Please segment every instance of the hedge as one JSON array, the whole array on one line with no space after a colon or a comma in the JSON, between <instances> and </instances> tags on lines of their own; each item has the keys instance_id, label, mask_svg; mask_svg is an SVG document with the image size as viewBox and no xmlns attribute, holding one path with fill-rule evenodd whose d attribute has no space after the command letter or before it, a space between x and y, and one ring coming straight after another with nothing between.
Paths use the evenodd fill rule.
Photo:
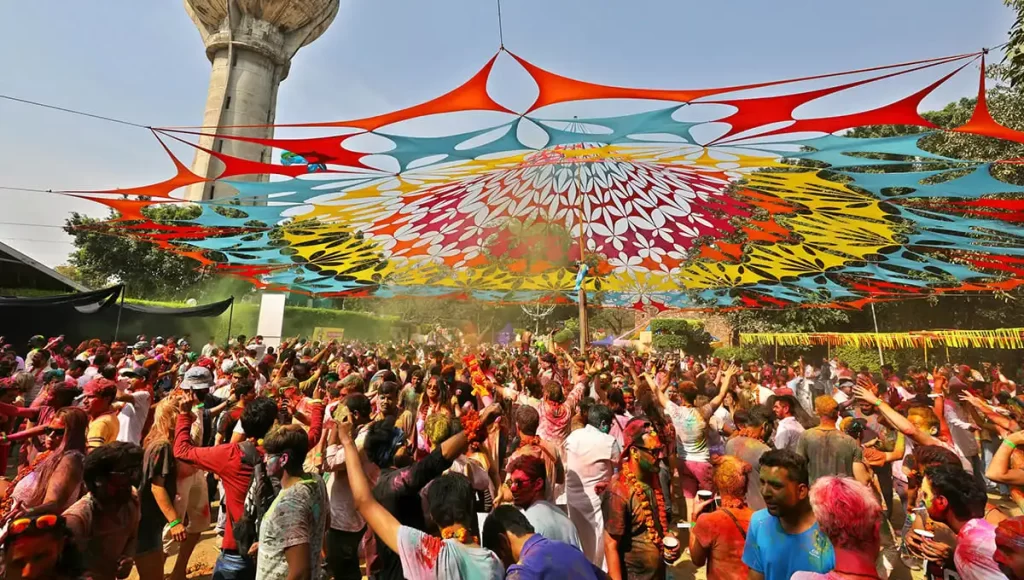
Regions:
<instances>
[{"instance_id":1,"label":"hedge","mask_svg":"<svg viewBox=\"0 0 1024 580\"><path fill-rule=\"evenodd\" d=\"M377 341L381 340L404 339L404 332L397 317L385 317L362 312L291 306L285 306L283 333L286 338L297 335L309 337L315 327L345 328L345 337L360 340ZM194 341L205 341L211 335L221 342L228 337L229 310L220 316L212 318L169 317L166 326L158 331L162 334L179 336L189 334ZM256 303L236 303L231 318L231 333L236 336L242 334L253 336L257 331L260 305ZM127 299L126 302L160 307L183 308L186 304ZM158 330L142 331L147 334L152 334ZM133 329L125 329L130 334L134 333Z\"/></svg>"},{"instance_id":2,"label":"hedge","mask_svg":"<svg viewBox=\"0 0 1024 580\"><path fill-rule=\"evenodd\" d=\"M756 362L762 358L762 352L760 348L751 346L743 346L721 347L714 350L712 355L725 361L735 360L742 363Z\"/></svg>"},{"instance_id":3,"label":"hedge","mask_svg":"<svg viewBox=\"0 0 1024 580\"><path fill-rule=\"evenodd\" d=\"M705 354L708 350L711 337L704 329L704 323L698 320L678 319L655 319L651 321L652 339L652 347L661 350L682 350L689 354Z\"/></svg>"}]
</instances>

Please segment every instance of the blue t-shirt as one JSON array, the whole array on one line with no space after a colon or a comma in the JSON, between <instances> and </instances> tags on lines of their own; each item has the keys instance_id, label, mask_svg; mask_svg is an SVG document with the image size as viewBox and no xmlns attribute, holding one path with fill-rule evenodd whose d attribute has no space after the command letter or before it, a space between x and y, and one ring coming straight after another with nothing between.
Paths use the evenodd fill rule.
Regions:
<instances>
[{"instance_id":1,"label":"blue t-shirt","mask_svg":"<svg viewBox=\"0 0 1024 580\"><path fill-rule=\"evenodd\" d=\"M510 566L507 571L506 580L601 580L607 577L605 573L591 563L579 549L566 543L548 539L536 533L525 542L521 551L520 563Z\"/></svg>"},{"instance_id":2,"label":"blue t-shirt","mask_svg":"<svg viewBox=\"0 0 1024 580\"><path fill-rule=\"evenodd\" d=\"M766 580L789 580L794 573L800 571L823 573L831 571L835 565L834 550L828 538L821 532L817 523L803 533L794 535L784 531L778 518L770 515L765 508L754 513L750 521L742 559L749 568L762 574Z\"/></svg>"}]
</instances>

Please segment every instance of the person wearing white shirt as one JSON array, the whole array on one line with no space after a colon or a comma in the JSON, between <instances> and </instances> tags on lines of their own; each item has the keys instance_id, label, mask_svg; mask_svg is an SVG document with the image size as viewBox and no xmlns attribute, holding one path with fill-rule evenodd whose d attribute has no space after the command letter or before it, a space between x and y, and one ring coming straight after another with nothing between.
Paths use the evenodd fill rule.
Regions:
<instances>
[{"instance_id":1,"label":"person wearing white shirt","mask_svg":"<svg viewBox=\"0 0 1024 580\"><path fill-rule=\"evenodd\" d=\"M600 404L591 406L588 415L588 424L584 427L571 432L565 441L566 495L569 518L576 527L582 549L589 561L596 566L605 567L604 544L603 540L604 522L601 507L601 496L596 489L599 484L611 480L623 450L618 439L610 435L613 414L609 408Z\"/></svg>"},{"instance_id":2,"label":"person wearing white shirt","mask_svg":"<svg viewBox=\"0 0 1024 580\"><path fill-rule=\"evenodd\" d=\"M798 403L793 395L789 393L776 393L773 405L773 410L779 420L773 440L776 449L788 449L795 452L796 446L800 436L805 429L797 420L794 415L795 410Z\"/></svg>"},{"instance_id":3,"label":"person wearing white shirt","mask_svg":"<svg viewBox=\"0 0 1024 580\"><path fill-rule=\"evenodd\" d=\"M152 403L152 393L144 387L149 374L145 368L133 369L129 368L120 370L119 374L117 401L125 403L118 414L119 430L117 441L133 443L137 445L141 444L143 428L148 417L150 407Z\"/></svg>"}]
</instances>

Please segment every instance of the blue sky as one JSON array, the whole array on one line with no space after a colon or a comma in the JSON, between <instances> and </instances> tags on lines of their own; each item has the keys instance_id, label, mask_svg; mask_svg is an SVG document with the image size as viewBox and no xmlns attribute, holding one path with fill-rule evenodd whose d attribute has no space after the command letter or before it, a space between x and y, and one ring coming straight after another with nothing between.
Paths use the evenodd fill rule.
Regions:
<instances>
[{"instance_id":1,"label":"blue sky","mask_svg":"<svg viewBox=\"0 0 1024 580\"><path fill-rule=\"evenodd\" d=\"M816 0L764 1L608 0L503 0L505 47L539 66L567 76L605 84L659 88L692 88L730 85L810 75L974 51L1004 42L1013 14L998 0L864 0L854 3ZM0 93L157 126L194 125L201 121L210 68L201 41L180 1L105 0L100 3L41 0L9 4L0 23L0 49L7 56L0 79ZM337 19L322 37L299 53L280 91L277 120L281 123L357 118L416 104L452 89L473 74L499 47L494 0L342 0ZM100 189L149 183L169 177L172 167L147 131L0 100L0 186L51 189ZM51 266L64 263L72 245L58 227L72 210L105 216L103 206L60 196L0 190L0 239ZM925 101L926 110L974 92L977 78L967 72ZM908 77L861 96L866 104L905 94L921 85ZM497 69L497 83L515 87L519 78L511 67ZM176 149L186 163L192 162L189 150ZM527 89L508 89L512 99Z\"/></svg>"}]
</instances>

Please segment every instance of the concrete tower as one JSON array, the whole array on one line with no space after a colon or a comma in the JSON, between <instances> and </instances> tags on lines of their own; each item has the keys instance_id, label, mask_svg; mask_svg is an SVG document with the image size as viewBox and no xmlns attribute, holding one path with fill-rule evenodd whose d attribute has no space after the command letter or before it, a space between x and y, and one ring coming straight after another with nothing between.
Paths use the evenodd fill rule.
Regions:
<instances>
[{"instance_id":1,"label":"concrete tower","mask_svg":"<svg viewBox=\"0 0 1024 580\"><path fill-rule=\"evenodd\" d=\"M186 11L199 30L212 66L209 88L203 120L204 132L212 133L215 126L267 125L275 122L278 87L289 71L290 62L299 49L317 39L332 22L339 8L339 0L184 0ZM249 160L271 162L271 148L234 140L202 137L199 142L201 147ZM207 153L197 150L192 169L198 175L215 179L223 169L223 163ZM216 188L211 182L189 186L186 197L191 200L209 199L234 195L226 185ZM264 138L273 137L273 128L222 129L219 133ZM232 178L238 180L267 181L268 175Z\"/></svg>"}]
</instances>

